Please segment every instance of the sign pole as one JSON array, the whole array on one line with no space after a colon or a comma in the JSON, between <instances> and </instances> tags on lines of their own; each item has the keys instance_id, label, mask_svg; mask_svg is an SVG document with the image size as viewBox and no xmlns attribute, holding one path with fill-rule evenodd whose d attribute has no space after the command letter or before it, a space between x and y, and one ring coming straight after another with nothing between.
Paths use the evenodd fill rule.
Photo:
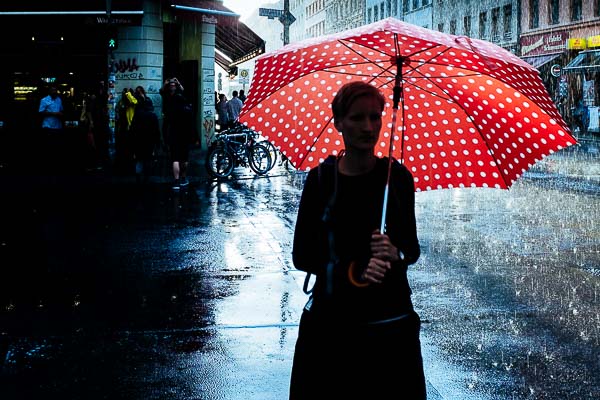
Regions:
<instances>
[{"instance_id":1,"label":"sign pole","mask_svg":"<svg viewBox=\"0 0 600 400\"><path fill-rule=\"evenodd\" d=\"M259 8L259 16L265 16L270 19L278 18L283 25L283 38L282 36L283 44L285 45L289 44L289 26L297 19L289 12L289 0L284 0L284 8L283 10L263 8Z\"/></svg>"}]
</instances>

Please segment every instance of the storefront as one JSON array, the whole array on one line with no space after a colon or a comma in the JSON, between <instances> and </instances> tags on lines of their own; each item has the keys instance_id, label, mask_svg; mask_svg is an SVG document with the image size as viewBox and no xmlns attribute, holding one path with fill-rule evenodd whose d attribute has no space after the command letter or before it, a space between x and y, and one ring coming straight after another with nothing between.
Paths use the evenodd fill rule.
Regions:
<instances>
[{"instance_id":1,"label":"storefront","mask_svg":"<svg viewBox=\"0 0 600 400\"><path fill-rule=\"evenodd\" d=\"M3 2L0 6L0 31L4 40L0 44L3 61L0 72L4 78L0 84L0 125L14 134L38 127L37 107L49 84L58 87L68 109L65 121L77 121L83 93L93 93L103 83L112 96L107 106L114 121L114 107L123 89L143 86L156 105L157 115L161 112L159 91L165 78L177 76L184 85L187 98L194 106L199 137L205 139L214 133L214 67L216 63L227 70L233 70L236 65L264 52L264 41L238 20L239 16L222 5L221 1L179 0L67 0L56 2L41 0L25 0L21 2Z\"/></svg>"},{"instance_id":2,"label":"storefront","mask_svg":"<svg viewBox=\"0 0 600 400\"><path fill-rule=\"evenodd\" d=\"M596 133L600 131L600 116L599 114L600 106L600 36L596 35L585 38L577 38L575 45L581 50L562 70L561 80L564 82L564 89L568 92L567 96L570 105L571 117L576 120L582 118L583 122L580 128L585 132L589 132Z\"/></svg>"},{"instance_id":3,"label":"storefront","mask_svg":"<svg viewBox=\"0 0 600 400\"><path fill-rule=\"evenodd\" d=\"M551 97L558 103L559 96L559 78L560 74L556 74L556 70L561 68L569 62L572 55L567 49L567 43L569 36L569 31L554 31L530 35L521 37L520 41L521 53L521 58L537 69Z\"/></svg>"}]
</instances>

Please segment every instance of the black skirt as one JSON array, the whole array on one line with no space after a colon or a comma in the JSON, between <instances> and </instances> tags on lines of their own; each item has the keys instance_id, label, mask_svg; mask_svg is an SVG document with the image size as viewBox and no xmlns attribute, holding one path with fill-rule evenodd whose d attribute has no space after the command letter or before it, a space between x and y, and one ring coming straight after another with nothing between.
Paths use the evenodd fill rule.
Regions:
<instances>
[{"instance_id":1,"label":"black skirt","mask_svg":"<svg viewBox=\"0 0 600 400\"><path fill-rule=\"evenodd\" d=\"M396 399L417 400L426 399L426 389L419 336L420 328L420 317L414 312L403 318L375 324L353 324L317 315L310 311L305 310L301 318L292 369L290 388L290 400L302 400L323 398L340 399Z\"/></svg>"}]
</instances>

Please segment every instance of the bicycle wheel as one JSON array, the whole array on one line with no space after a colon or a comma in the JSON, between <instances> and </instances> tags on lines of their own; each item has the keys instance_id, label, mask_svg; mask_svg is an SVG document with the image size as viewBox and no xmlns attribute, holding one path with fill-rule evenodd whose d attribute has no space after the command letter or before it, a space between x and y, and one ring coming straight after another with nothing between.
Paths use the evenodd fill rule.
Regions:
<instances>
[{"instance_id":1,"label":"bicycle wheel","mask_svg":"<svg viewBox=\"0 0 600 400\"><path fill-rule=\"evenodd\" d=\"M210 175L217 178L224 178L229 176L233 171L235 165L235 161L233 155L223 147L218 146L213 148L208 151L206 159L205 166Z\"/></svg>"},{"instance_id":2,"label":"bicycle wheel","mask_svg":"<svg viewBox=\"0 0 600 400\"><path fill-rule=\"evenodd\" d=\"M270 154L266 147L263 145L257 143L248 148L248 155L250 168L258 175L263 175L267 173L272 167L272 162Z\"/></svg>"},{"instance_id":3,"label":"bicycle wheel","mask_svg":"<svg viewBox=\"0 0 600 400\"><path fill-rule=\"evenodd\" d=\"M258 143L264 146L268 150L271 157L271 165L269 169L269 170L273 168L276 164L277 160L277 156L278 150L273 143L267 140L263 140L259 142Z\"/></svg>"}]
</instances>

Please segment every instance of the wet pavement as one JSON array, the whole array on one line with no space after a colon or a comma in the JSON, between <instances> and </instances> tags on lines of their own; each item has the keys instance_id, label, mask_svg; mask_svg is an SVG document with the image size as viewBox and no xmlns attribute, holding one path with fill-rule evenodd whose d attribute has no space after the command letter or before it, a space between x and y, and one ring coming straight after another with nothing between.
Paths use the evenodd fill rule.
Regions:
<instances>
[{"instance_id":1,"label":"wet pavement","mask_svg":"<svg viewBox=\"0 0 600 400\"><path fill-rule=\"evenodd\" d=\"M290 254L294 223L304 175L278 166L263 178L239 167L231 180L212 182L203 169L201 151L195 150L190 188L178 193L172 191L165 162L159 159L148 184L139 184L130 176L99 172L54 176L39 168L36 173L16 174L12 168L3 168L0 243L2 274L0 281L0 399L62 398L67 399L285 399L300 312L306 299L301 288L304 275L292 267ZM595 138L541 161L509 190L473 189L417 193L416 209L422 256L410 271L414 303L423 320L422 339L429 399L600 399L600 144Z\"/></svg>"}]
</instances>

